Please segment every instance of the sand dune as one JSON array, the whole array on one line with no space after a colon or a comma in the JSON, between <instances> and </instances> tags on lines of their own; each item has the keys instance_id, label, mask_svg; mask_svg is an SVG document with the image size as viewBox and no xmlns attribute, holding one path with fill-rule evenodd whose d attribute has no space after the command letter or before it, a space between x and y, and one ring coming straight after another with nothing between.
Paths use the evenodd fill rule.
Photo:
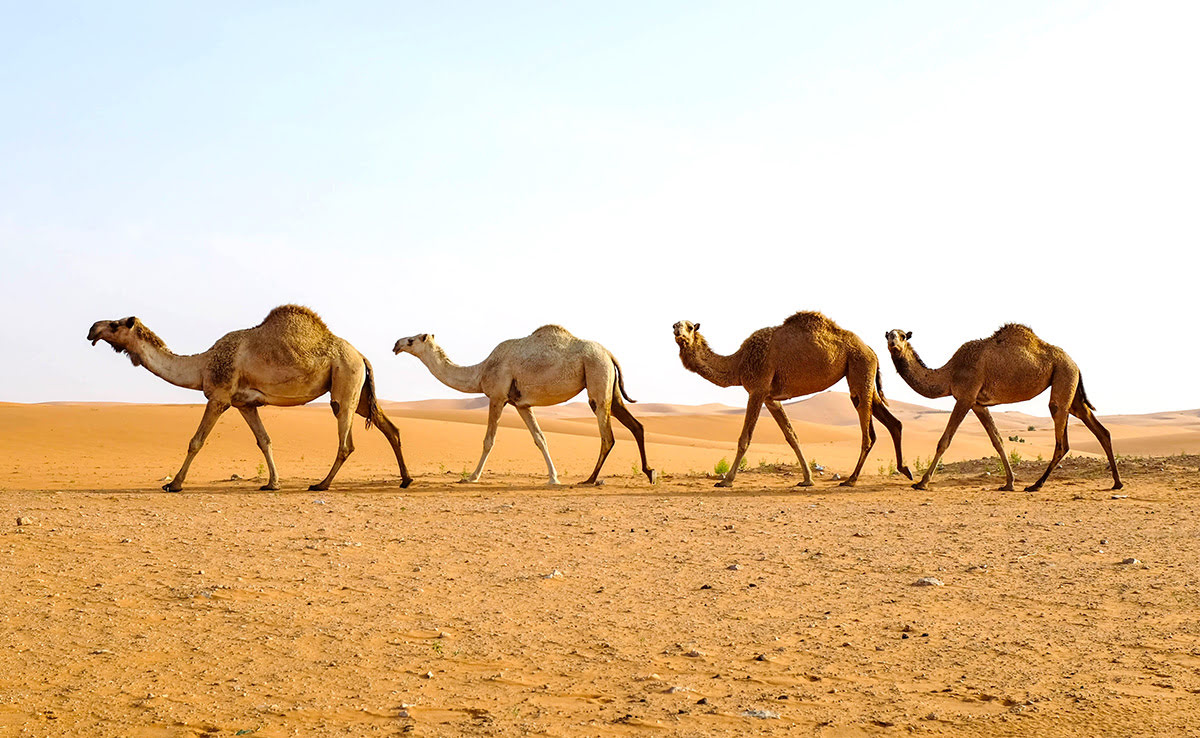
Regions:
<instances>
[{"instance_id":1,"label":"sand dune","mask_svg":"<svg viewBox=\"0 0 1200 738\"><path fill-rule=\"evenodd\" d=\"M1001 493L986 464L948 471L925 493L888 474L892 444L881 437L856 489L839 488L830 475L848 472L860 445L846 396L830 393L788 406L807 456L828 469L812 489L797 490L798 473L757 464L793 458L771 418L761 419L746 470L732 490L713 489L712 465L733 453L742 411L729 407L634 406L648 429L650 460L664 475L654 488L637 472L635 446L622 428L601 487L546 489L542 459L514 411L506 412L483 484L456 484L478 459L486 414L478 398L389 404L416 481L399 490L394 459L380 433L354 426L355 451L329 492L307 492L333 460L335 422L327 405L264 409L284 489L260 493L261 455L237 412L221 418L180 495L157 490L180 463L202 405L0 404L0 588L0 733L75 736L333 735L411 732L415 735L1186 735L1200 732L1200 638L1192 621L1200 532L1198 458L1122 462L1127 489L1114 498L1103 465L1079 458L1097 451L1082 428L1072 428L1074 454L1041 493ZM1120 453L1200 452L1194 413L1108 419ZM597 454L595 419L577 403L541 417L564 482L589 474ZM1048 423L1011 420L1020 482L1029 482L1054 443ZM946 414L899 405L909 461L931 454ZM969 418L951 446L950 460L993 455L978 423ZM937 577L945 586L913 587L921 577Z\"/></svg>"}]
</instances>

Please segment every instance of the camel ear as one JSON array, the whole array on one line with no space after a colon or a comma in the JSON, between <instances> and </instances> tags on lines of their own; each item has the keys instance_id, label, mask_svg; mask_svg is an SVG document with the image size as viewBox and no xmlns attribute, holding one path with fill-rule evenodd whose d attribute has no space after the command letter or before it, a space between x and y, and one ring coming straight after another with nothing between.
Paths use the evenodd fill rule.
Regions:
<instances>
[{"instance_id":1,"label":"camel ear","mask_svg":"<svg viewBox=\"0 0 1200 738\"><path fill-rule=\"evenodd\" d=\"M126 318L124 322L125 327L131 329L135 326L136 317L131 316Z\"/></svg>"},{"instance_id":2,"label":"camel ear","mask_svg":"<svg viewBox=\"0 0 1200 738\"><path fill-rule=\"evenodd\" d=\"M906 340L909 339L911 339L913 334L911 331L908 331L906 335Z\"/></svg>"},{"instance_id":3,"label":"camel ear","mask_svg":"<svg viewBox=\"0 0 1200 738\"><path fill-rule=\"evenodd\" d=\"M700 325L699 323L695 323L693 326L693 331L698 331L700 327Z\"/></svg>"},{"instance_id":4,"label":"camel ear","mask_svg":"<svg viewBox=\"0 0 1200 738\"><path fill-rule=\"evenodd\" d=\"M428 334L421 334L418 339L422 341L422 342L426 341L431 336Z\"/></svg>"}]
</instances>

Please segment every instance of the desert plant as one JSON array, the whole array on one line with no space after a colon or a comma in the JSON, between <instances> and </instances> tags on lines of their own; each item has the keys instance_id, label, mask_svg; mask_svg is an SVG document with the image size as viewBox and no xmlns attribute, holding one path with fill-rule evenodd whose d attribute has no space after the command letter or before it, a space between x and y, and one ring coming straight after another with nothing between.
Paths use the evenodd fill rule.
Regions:
<instances>
[{"instance_id":1,"label":"desert plant","mask_svg":"<svg viewBox=\"0 0 1200 738\"><path fill-rule=\"evenodd\" d=\"M727 474L730 469L730 465L727 458L723 457L714 465L714 473L720 476Z\"/></svg>"},{"instance_id":2,"label":"desert plant","mask_svg":"<svg viewBox=\"0 0 1200 738\"><path fill-rule=\"evenodd\" d=\"M747 458L743 457L739 463L738 470L740 471L744 471L748 469L749 463Z\"/></svg>"},{"instance_id":3,"label":"desert plant","mask_svg":"<svg viewBox=\"0 0 1200 738\"><path fill-rule=\"evenodd\" d=\"M1022 459L1021 455L1014 449L1010 451L1009 456L1010 465L1015 466L1019 465Z\"/></svg>"}]
</instances>

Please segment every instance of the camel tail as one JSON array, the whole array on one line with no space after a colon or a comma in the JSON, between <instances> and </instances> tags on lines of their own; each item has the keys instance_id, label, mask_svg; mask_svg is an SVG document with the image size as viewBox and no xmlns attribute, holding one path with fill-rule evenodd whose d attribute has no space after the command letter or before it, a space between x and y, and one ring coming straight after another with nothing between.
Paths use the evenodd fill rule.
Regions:
<instances>
[{"instance_id":1,"label":"camel tail","mask_svg":"<svg viewBox=\"0 0 1200 738\"><path fill-rule=\"evenodd\" d=\"M376 421L376 417L379 410L377 402L372 366L369 361L364 357L364 363L366 372L362 391L362 395L367 405L366 428L369 430Z\"/></svg>"},{"instance_id":2,"label":"camel tail","mask_svg":"<svg viewBox=\"0 0 1200 738\"><path fill-rule=\"evenodd\" d=\"M888 404L883 392L881 380L881 372L877 366L875 377L875 383L877 395L880 400L885 406Z\"/></svg>"},{"instance_id":3,"label":"camel tail","mask_svg":"<svg viewBox=\"0 0 1200 738\"><path fill-rule=\"evenodd\" d=\"M610 353L610 357L616 370L617 376L617 387L621 395L627 402L636 403L637 401L629 397L625 389L623 381L623 374L619 363L614 356Z\"/></svg>"},{"instance_id":4,"label":"camel tail","mask_svg":"<svg viewBox=\"0 0 1200 738\"><path fill-rule=\"evenodd\" d=\"M1076 398L1081 400L1085 406L1091 410L1095 411L1096 409L1094 405L1087 398L1082 379L1081 374L1077 385Z\"/></svg>"}]
</instances>

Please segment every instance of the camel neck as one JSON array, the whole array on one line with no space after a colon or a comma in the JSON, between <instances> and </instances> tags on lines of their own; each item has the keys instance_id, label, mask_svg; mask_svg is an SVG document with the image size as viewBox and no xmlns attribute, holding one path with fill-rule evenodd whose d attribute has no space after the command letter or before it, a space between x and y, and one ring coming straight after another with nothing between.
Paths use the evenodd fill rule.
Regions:
<instances>
[{"instance_id":1,"label":"camel neck","mask_svg":"<svg viewBox=\"0 0 1200 738\"><path fill-rule=\"evenodd\" d=\"M715 353L702 336L697 335L695 345L688 347L680 345L680 358L686 368L698 374L707 380L721 387L737 386L741 384L740 369L740 357L737 353L727 356Z\"/></svg>"},{"instance_id":2,"label":"camel neck","mask_svg":"<svg viewBox=\"0 0 1200 738\"><path fill-rule=\"evenodd\" d=\"M174 385L189 389L203 390L203 354L182 356L174 354L164 345L160 345L144 340L139 341L126 349L135 362L143 366L150 372Z\"/></svg>"},{"instance_id":3,"label":"camel neck","mask_svg":"<svg viewBox=\"0 0 1200 738\"><path fill-rule=\"evenodd\" d=\"M471 366L461 366L448 359L444 351L439 347L435 347L419 357L434 377L447 386L464 393L478 393L482 392L480 377L482 364L478 364Z\"/></svg>"},{"instance_id":4,"label":"camel neck","mask_svg":"<svg viewBox=\"0 0 1200 738\"><path fill-rule=\"evenodd\" d=\"M893 362L898 373L912 389L927 398L939 398L952 394L945 367L935 370L926 366L912 347L908 346L906 351L899 355L892 353Z\"/></svg>"}]
</instances>

